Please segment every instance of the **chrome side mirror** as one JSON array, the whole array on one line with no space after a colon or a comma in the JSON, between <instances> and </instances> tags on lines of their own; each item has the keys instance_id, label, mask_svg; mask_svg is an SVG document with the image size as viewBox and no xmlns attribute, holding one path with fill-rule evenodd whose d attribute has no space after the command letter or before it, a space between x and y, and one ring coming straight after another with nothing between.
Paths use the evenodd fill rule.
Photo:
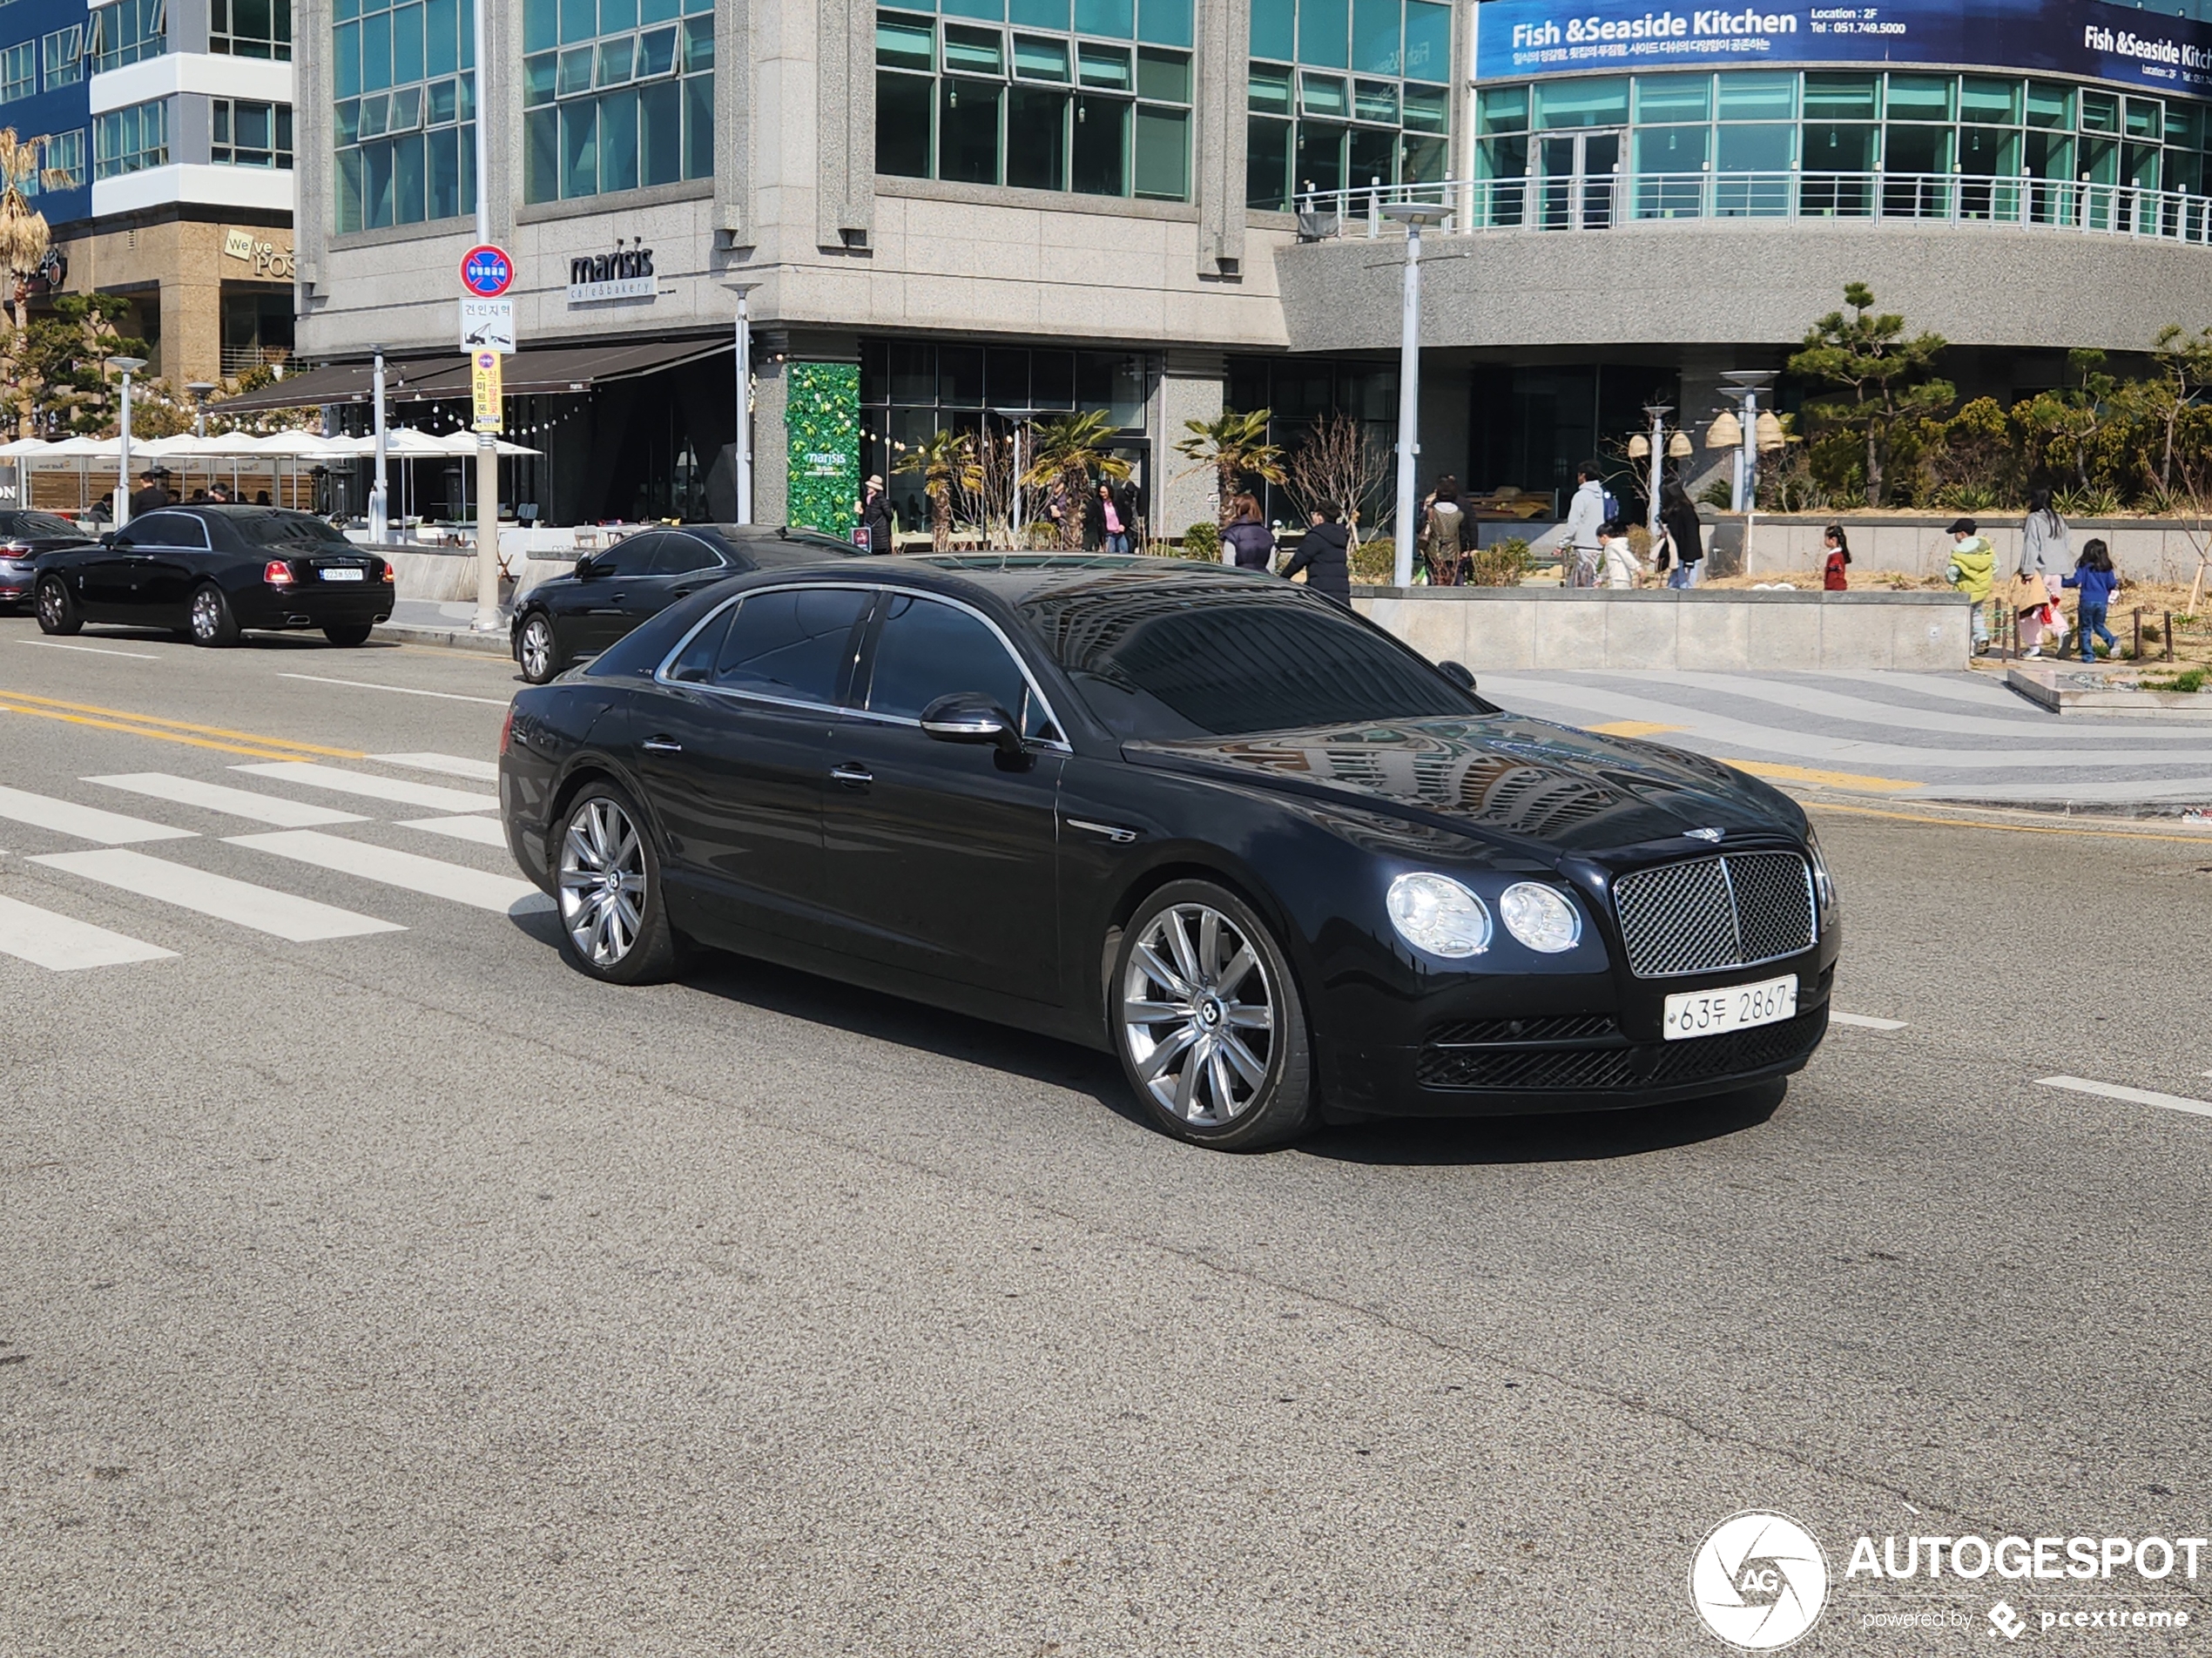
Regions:
<instances>
[{"instance_id":1,"label":"chrome side mirror","mask_svg":"<svg viewBox=\"0 0 2212 1658\"><path fill-rule=\"evenodd\" d=\"M959 692L940 698L928 705L921 715L921 727L926 734L937 740L954 743L992 745L1008 756L1021 753L1024 745L1011 716L981 692Z\"/></svg>"}]
</instances>

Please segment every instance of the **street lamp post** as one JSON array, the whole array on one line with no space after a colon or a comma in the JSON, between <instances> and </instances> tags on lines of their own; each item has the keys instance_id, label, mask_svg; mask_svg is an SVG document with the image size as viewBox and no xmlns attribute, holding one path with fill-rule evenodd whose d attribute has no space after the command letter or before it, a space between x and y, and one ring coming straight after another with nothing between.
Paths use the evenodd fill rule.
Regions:
<instances>
[{"instance_id":1,"label":"street lamp post","mask_svg":"<svg viewBox=\"0 0 2212 1658\"><path fill-rule=\"evenodd\" d=\"M1649 440L1650 447L1648 493L1648 529L1655 542L1659 535L1661 521L1661 495L1663 485L1666 441L1665 417L1672 411L1672 406L1654 402L1643 409L1650 423Z\"/></svg>"},{"instance_id":2,"label":"street lamp post","mask_svg":"<svg viewBox=\"0 0 2212 1658\"><path fill-rule=\"evenodd\" d=\"M206 435L206 402L207 398L217 388L213 383L203 381L188 382L186 388L194 399L194 436L204 439Z\"/></svg>"},{"instance_id":3,"label":"street lamp post","mask_svg":"<svg viewBox=\"0 0 2212 1658\"><path fill-rule=\"evenodd\" d=\"M736 522L748 526L753 522L753 460L751 387L752 357L748 300L751 291L761 285L752 280L727 283L737 300L734 329L736 417L734 455Z\"/></svg>"},{"instance_id":4,"label":"street lamp post","mask_svg":"<svg viewBox=\"0 0 2212 1658\"><path fill-rule=\"evenodd\" d=\"M1732 497L1733 511L1748 513L1755 508L1757 466L1757 430L1759 394L1776 378L1773 371L1729 371L1721 377L1730 383L1722 388L1722 394L1738 401L1742 435Z\"/></svg>"},{"instance_id":5,"label":"street lamp post","mask_svg":"<svg viewBox=\"0 0 2212 1658\"><path fill-rule=\"evenodd\" d=\"M373 347L373 473L365 510L371 544L382 544L389 529L386 478L388 457L386 413L386 374L383 347L380 344Z\"/></svg>"},{"instance_id":6,"label":"street lamp post","mask_svg":"<svg viewBox=\"0 0 2212 1658\"><path fill-rule=\"evenodd\" d=\"M118 429L118 468L114 518L114 527L119 529L129 522L130 510L132 380L134 374L146 366L146 360L130 356L108 357L107 365L119 371L121 377Z\"/></svg>"},{"instance_id":7,"label":"street lamp post","mask_svg":"<svg viewBox=\"0 0 2212 1658\"><path fill-rule=\"evenodd\" d=\"M1393 581L1399 589L1411 586L1416 524L1420 344L1420 260L1422 227L1440 224L1449 216L1445 207L1395 203L1382 208L1382 215L1406 226L1406 247L1404 266L1399 403L1397 457Z\"/></svg>"},{"instance_id":8,"label":"street lamp post","mask_svg":"<svg viewBox=\"0 0 2212 1658\"><path fill-rule=\"evenodd\" d=\"M502 628L499 598L499 486L496 434L480 430L476 435L476 482L477 609L470 624L472 632L496 633ZM489 245L492 233L489 183L489 124L483 117L485 81L488 67L486 17L489 0L476 0L472 8L475 104L477 111L474 159L476 244Z\"/></svg>"}]
</instances>

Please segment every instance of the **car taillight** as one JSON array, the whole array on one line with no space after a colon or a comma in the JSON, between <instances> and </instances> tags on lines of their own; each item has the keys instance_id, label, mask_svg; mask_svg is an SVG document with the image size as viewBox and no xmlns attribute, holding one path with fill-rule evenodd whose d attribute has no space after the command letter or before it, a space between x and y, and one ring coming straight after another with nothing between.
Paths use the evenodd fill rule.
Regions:
<instances>
[{"instance_id":1,"label":"car taillight","mask_svg":"<svg viewBox=\"0 0 2212 1658\"><path fill-rule=\"evenodd\" d=\"M293 583L294 576L288 564L280 560L271 560L265 566L263 579L266 583L273 586L287 586Z\"/></svg>"},{"instance_id":2,"label":"car taillight","mask_svg":"<svg viewBox=\"0 0 2212 1658\"><path fill-rule=\"evenodd\" d=\"M503 758L510 751L514 718L514 709L511 703L505 713L499 741L499 753Z\"/></svg>"},{"instance_id":3,"label":"car taillight","mask_svg":"<svg viewBox=\"0 0 2212 1658\"><path fill-rule=\"evenodd\" d=\"M0 549L10 555L22 556L30 554L33 549L28 543L18 540L7 542Z\"/></svg>"},{"instance_id":4,"label":"car taillight","mask_svg":"<svg viewBox=\"0 0 2212 1658\"><path fill-rule=\"evenodd\" d=\"M388 562L382 564L381 580L386 583L394 583L395 580L395 573L394 568Z\"/></svg>"}]
</instances>

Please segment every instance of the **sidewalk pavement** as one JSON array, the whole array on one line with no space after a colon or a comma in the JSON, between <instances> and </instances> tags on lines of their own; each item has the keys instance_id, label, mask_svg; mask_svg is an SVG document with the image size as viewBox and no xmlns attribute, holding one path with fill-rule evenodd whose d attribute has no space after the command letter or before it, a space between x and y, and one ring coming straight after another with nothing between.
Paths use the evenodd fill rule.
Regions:
<instances>
[{"instance_id":1,"label":"sidewalk pavement","mask_svg":"<svg viewBox=\"0 0 2212 1658\"><path fill-rule=\"evenodd\" d=\"M377 627L377 636L402 643L424 644L503 657L511 654L506 612L502 611L501 628L495 633L475 633L469 627L477 610L474 602L448 602L396 599L391 620Z\"/></svg>"}]
</instances>

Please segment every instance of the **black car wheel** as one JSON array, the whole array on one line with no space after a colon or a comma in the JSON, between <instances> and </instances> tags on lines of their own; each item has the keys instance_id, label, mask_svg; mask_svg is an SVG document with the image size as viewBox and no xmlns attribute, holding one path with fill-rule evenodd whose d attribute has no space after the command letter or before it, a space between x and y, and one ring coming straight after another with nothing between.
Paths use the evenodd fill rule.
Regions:
<instances>
[{"instance_id":1,"label":"black car wheel","mask_svg":"<svg viewBox=\"0 0 2212 1658\"><path fill-rule=\"evenodd\" d=\"M50 576L41 578L36 588L36 614L41 631L50 635L74 635L82 629L82 617L75 600L59 576Z\"/></svg>"},{"instance_id":2,"label":"black car wheel","mask_svg":"<svg viewBox=\"0 0 2212 1658\"><path fill-rule=\"evenodd\" d=\"M517 657L523 677L532 684L547 684L560 671L556 647L550 619L544 612L532 612L523 623L517 644Z\"/></svg>"},{"instance_id":3,"label":"black car wheel","mask_svg":"<svg viewBox=\"0 0 2212 1658\"><path fill-rule=\"evenodd\" d=\"M1185 880L1164 886L1141 906L1121 937L1109 1001L1116 1049L1133 1088L1158 1122L1181 1137L1222 1149L1250 1149L1288 1141L1305 1129L1312 1105L1314 1082L1305 1015L1286 960L1262 920L1237 896L1209 882Z\"/></svg>"},{"instance_id":4,"label":"black car wheel","mask_svg":"<svg viewBox=\"0 0 2212 1658\"><path fill-rule=\"evenodd\" d=\"M349 623L326 627L322 630L327 639L333 644L346 647L360 646L368 640L372 631L372 623Z\"/></svg>"},{"instance_id":5,"label":"black car wheel","mask_svg":"<svg viewBox=\"0 0 2212 1658\"><path fill-rule=\"evenodd\" d=\"M211 647L230 646L237 643L240 631L226 596L213 583L204 583L192 594L188 613L191 636L195 644Z\"/></svg>"},{"instance_id":6,"label":"black car wheel","mask_svg":"<svg viewBox=\"0 0 2212 1658\"><path fill-rule=\"evenodd\" d=\"M596 979L623 984L651 983L669 977L678 965L678 940L667 918L660 866L639 810L628 795L610 782L587 784L568 809L560 834L556 868L563 947L571 962Z\"/></svg>"}]
</instances>

